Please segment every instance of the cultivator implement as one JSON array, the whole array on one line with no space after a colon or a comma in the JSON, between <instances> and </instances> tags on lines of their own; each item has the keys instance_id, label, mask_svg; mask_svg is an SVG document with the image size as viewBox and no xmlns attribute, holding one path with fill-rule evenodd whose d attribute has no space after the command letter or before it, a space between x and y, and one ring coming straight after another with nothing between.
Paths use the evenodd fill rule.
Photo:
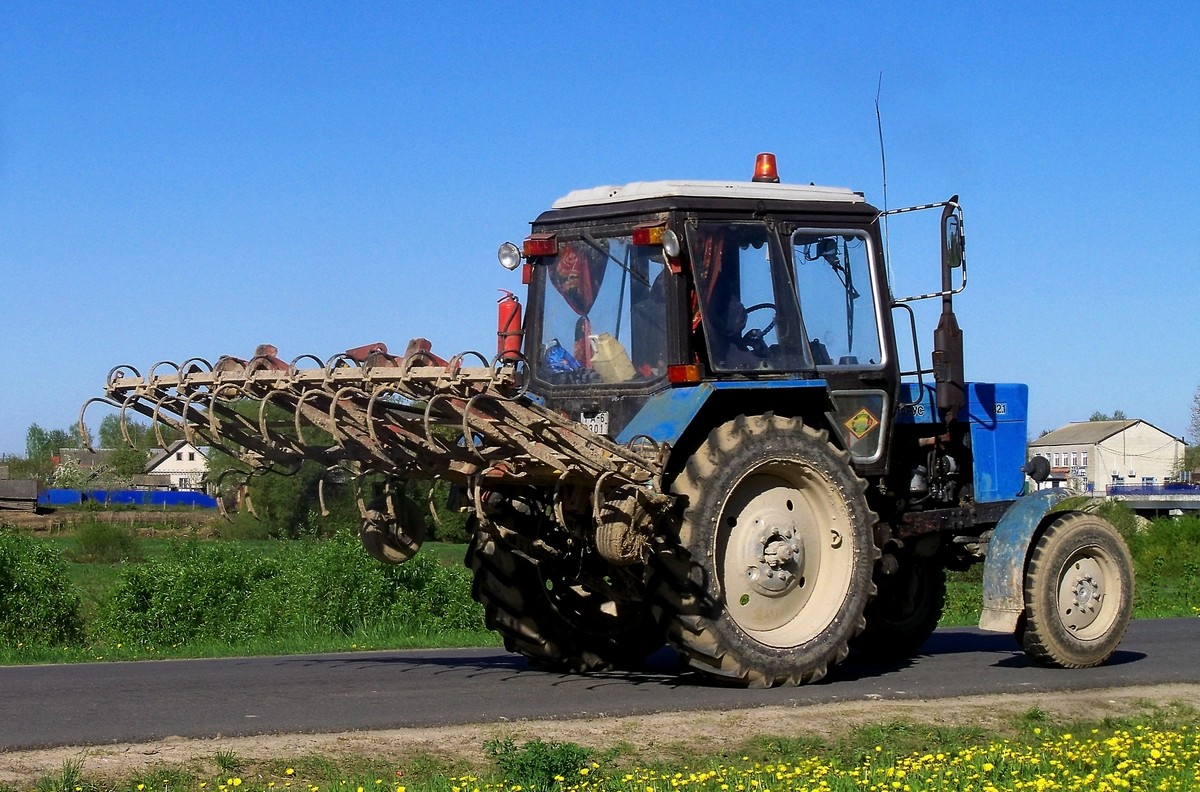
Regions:
<instances>
[{"instance_id":1,"label":"cultivator implement","mask_svg":"<svg viewBox=\"0 0 1200 792\"><path fill-rule=\"evenodd\" d=\"M105 396L90 400L80 413L81 432L88 406L101 401L118 410L125 438L130 412L152 419L161 446L165 426L195 445L214 447L244 462L243 479L267 472L293 473L304 460L312 460L343 477L381 474L389 481L442 479L466 488L478 505L488 489L511 484L550 487L558 494L566 484L590 489L595 516L605 498L631 487L645 497L657 500L666 449L644 438L623 446L526 397L517 359L491 361L475 352L444 360L430 353L428 342L412 341L405 356L390 355L383 343L360 347L323 360L309 354L284 363L273 346L260 346L249 360L222 356L215 365L196 357L179 364L164 362L153 365L144 376L132 366L118 366L108 373Z\"/></svg>"}]
</instances>

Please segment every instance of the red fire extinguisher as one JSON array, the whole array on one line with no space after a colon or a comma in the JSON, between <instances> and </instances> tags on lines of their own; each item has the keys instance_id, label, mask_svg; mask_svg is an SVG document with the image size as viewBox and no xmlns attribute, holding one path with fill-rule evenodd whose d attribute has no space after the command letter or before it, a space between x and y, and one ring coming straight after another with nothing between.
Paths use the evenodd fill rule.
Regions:
<instances>
[{"instance_id":1,"label":"red fire extinguisher","mask_svg":"<svg viewBox=\"0 0 1200 792\"><path fill-rule=\"evenodd\" d=\"M504 295L498 302L498 354L502 362L513 362L519 359L523 339L522 316L522 310L519 300L513 293L506 290L500 290Z\"/></svg>"}]
</instances>

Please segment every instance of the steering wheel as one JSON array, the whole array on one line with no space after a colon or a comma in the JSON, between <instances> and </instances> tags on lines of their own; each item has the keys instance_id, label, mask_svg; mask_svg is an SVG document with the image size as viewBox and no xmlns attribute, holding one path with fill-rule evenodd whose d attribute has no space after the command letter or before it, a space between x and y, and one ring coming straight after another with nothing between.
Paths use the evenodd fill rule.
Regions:
<instances>
[{"instance_id":1,"label":"steering wheel","mask_svg":"<svg viewBox=\"0 0 1200 792\"><path fill-rule=\"evenodd\" d=\"M760 329L753 329L747 330L743 333L741 341L745 348L761 356L765 356L768 351L764 338L775 327L777 316L777 310L775 304L763 302L753 305L745 309L747 317L752 313L760 310L769 309L773 312L770 321Z\"/></svg>"}]
</instances>

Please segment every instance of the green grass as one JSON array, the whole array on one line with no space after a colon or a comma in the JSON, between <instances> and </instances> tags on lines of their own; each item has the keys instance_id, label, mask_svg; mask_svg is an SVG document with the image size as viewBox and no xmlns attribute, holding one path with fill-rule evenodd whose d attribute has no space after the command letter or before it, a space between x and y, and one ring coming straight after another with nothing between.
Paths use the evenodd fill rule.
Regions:
<instances>
[{"instance_id":1,"label":"green grass","mask_svg":"<svg viewBox=\"0 0 1200 792\"><path fill-rule=\"evenodd\" d=\"M440 646L498 645L498 636L483 629L439 633L410 629L396 622L353 624L333 635L302 629L286 636L242 634L235 640L203 638L180 640L133 640L99 636L94 629L125 576L147 565L161 564L184 543L230 547L255 558L268 559L291 552L301 544L291 540L188 540L159 536L153 527L144 525L119 527L111 524L89 527L86 515L68 531L37 540L56 549L63 560L69 586L79 596L79 612L92 637L85 646L44 648L0 646L0 663L29 662L71 662L101 659L126 659L336 651L364 649L424 648ZM1200 518L1161 519L1138 531L1133 517L1114 505L1106 515L1122 528L1135 559L1137 573L1134 618L1200 616ZM977 624L981 606L982 564L965 571L950 573L942 626L967 626ZM449 568L461 568L466 545L428 542L419 554ZM164 529L177 536L176 526L169 523Z\"/></svg>"},{"instance_id":2,"label":"green grass","mask_svg":"<svg viewBox=\"0 0 1200 792\"><path fill-rule=\"evenodd\" d=\"M56 770L22 785L19 789L142 792L261 792L287 790L331 792L740 792L788 792L804 790L903 792L950 789L993 790L1076 789L1195 789L1200 783L1200 733L1195 709L1178 706L1147 707L1134 717L1111 717L1099 722L1056 721L1042 712L1012 717L991 729L910 721L882 721L821 738L805 731L802 720L791 734L765 734L743 728L741 739L706 741L703 746L655 739L640 747L627 742L588 747L569 742L490 740L479 746L461 746L452 754L298 756L251 760L221 749L205 760L160 764L119 778L91 776L81 759L69 759ZM14 792L18 787L0 787L0 792Z\"/></svg>"}]
</instances>

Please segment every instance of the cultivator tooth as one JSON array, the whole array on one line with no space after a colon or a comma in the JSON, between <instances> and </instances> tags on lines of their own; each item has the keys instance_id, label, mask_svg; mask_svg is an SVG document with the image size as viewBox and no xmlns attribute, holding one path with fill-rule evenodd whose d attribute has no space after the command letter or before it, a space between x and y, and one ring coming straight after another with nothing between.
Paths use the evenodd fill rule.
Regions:
<instances>
[{"instance_id":1,"label":"cultivator tooth","mask_svg":"<svg viewBox=\"0 0 1200 792\"><path fill-rule=\"evenodd\" d=\"M170 428L192 443L214 447L243 461L249 471L237 474L248 478L266 471L294 473L305 459L354 475L382 474L388 480L440 478L471 489L478 502L481 491L505 482L560 487L565 480L591 488L597 503L619 488L633 487L652 498L661 498L661 474L666 449L649 442L626 446L599 435L524 396L523 374L515 363L488 359L475 352L444 360L431 353L428 340L414 339L402 357L390 354L382 342L354 348L325 359L306 354L285 363L274 346L261 344L249 360L224 355L214 364L199 358L154 364L145 376L129 365L110 370L105 396L88 400L80 414L81 433L87 408L97 400L116 408L128 443L127 418L131 412L150 419L163 447L162 427Z\"/></svg>"}]
</instances>

